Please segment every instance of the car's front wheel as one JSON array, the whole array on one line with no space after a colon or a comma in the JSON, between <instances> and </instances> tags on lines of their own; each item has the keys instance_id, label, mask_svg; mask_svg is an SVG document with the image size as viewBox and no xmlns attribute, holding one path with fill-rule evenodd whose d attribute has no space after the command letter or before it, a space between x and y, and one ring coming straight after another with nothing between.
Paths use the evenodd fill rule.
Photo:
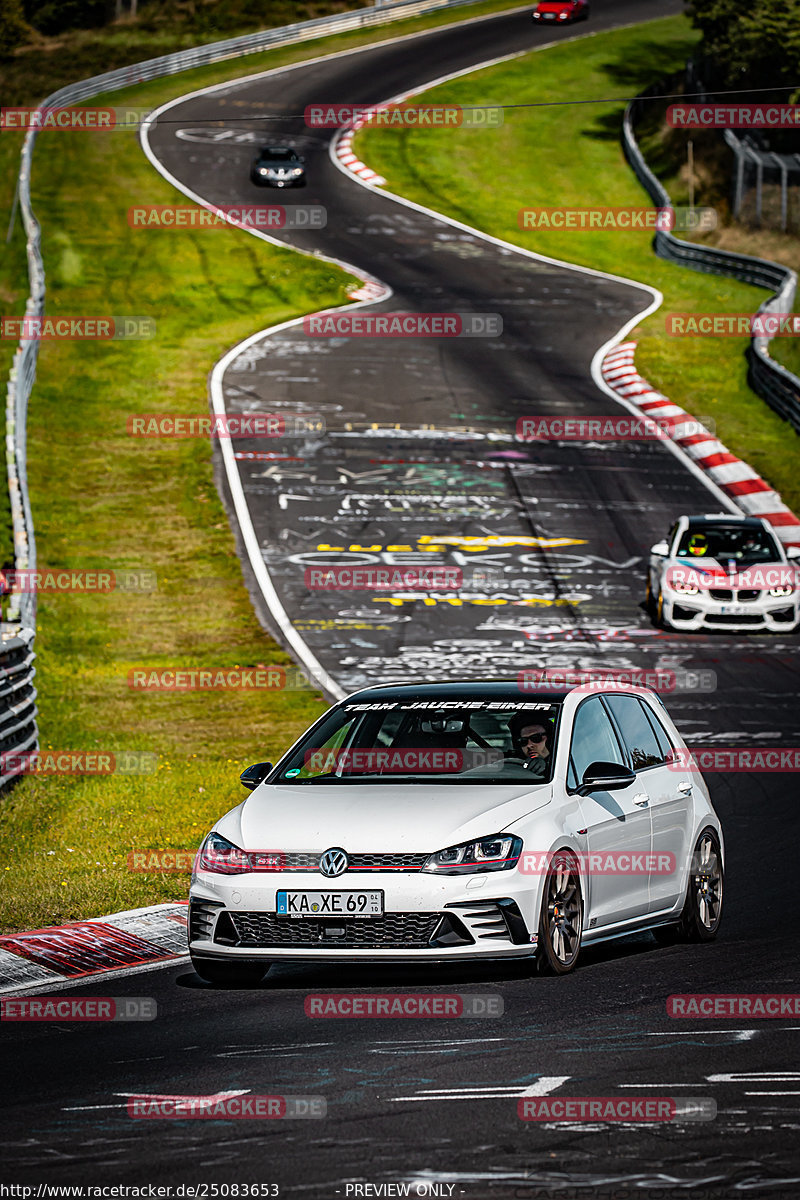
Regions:
<instances>
[{"instance_id":1,"label":"car's front wheel","mask_svg":"<svg viewBox=\"0 0 800 1200\"><path fill-rule=\"evenodd\" d=\"M260 964L240 963L228 961L213 961L199 957L191 956L193 968L198 975L207 982L233 985L240 984L253 984L258 983L269 968L269 963Z\"/></svg>"},{"instance_id":2,"label":"car's front wheel","mask_svg":"<svg viewBox=\"0 0 800 1200\"><path fill-rule=\"evenodd\" d=\"M575 965L579 954L583 919L583 901L578 866L574 856L567 851L562 851L554 856L546 877L539 925L537 959L539 971L545 974L563 975L571 971Z\"/></svg>"}]
</instances>

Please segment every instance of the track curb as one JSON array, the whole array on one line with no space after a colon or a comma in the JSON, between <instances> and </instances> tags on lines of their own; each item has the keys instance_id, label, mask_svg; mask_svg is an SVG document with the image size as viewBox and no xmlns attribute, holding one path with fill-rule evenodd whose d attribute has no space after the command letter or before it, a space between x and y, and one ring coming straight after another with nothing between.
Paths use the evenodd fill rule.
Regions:
<instances>
[{"instance_id":1,"label":"track curb","mask_svg":"<svg viewBox=\"0 0 800 1200\"><path fill-rule=\"evenodd\" d=\"M30 931L0 936L0 994L15 993L27 989L89 979L99 974L169 962L187 954L187 900L119 912L108 915Z\"/></svg>"},{"instance_id":2,"label":"track curb","mask_svg":"<svg viewBox=\"0 0 800 1200\"><path fill-rule=\"evenodd\" d=\"M800 520L782 501L780 495L745 462L734 455L709 431L699 428L696 419L655 389L637 372L634 362L636 342L630 341L615 345L603 358L601 368L604 383L622 399L639 407L643 413L668 427L670 436L708 477L746 515L764 518L770 523L784 546L800 546ZM680 433L680 427L688 423L695 430L688 435Z\"/></svg>"}]
</instances>

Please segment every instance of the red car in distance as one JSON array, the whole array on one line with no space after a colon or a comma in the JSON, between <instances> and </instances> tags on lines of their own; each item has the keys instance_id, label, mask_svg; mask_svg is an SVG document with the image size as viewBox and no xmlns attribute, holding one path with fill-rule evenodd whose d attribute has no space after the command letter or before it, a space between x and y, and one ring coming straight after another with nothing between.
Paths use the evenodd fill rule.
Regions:
<instances>
[{"instance_id":1,"label":"red car in distance","mask_svg":"<svg viewBox=\"0 0 800 1200\"><path fill-rule=\"evenodd\" d=\"M541 0L532 14L534 23L553 22L551 23L567 23L588 18L590 9L588 0Z\"/></svg>"}]
</instances>

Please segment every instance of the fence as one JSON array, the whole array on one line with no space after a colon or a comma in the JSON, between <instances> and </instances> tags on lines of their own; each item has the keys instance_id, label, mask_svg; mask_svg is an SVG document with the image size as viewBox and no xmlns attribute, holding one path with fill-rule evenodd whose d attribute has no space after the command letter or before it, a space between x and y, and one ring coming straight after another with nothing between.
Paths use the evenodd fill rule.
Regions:
<instances>
[{"instance_id":1,"label":"fence","mask_svg":"<svg viewBox=\"0 0 800 1200\"><path fill-rule=\"evenodd\" d=\"M655 251L662 258L697 271L730 276L752 285L770 289L774 294L759 307L758 313L780 312L787 313L792 311L797 283L797 275L788 267L762 259L683 241L669 232L658 230L654 236ZM800 434L800 380L773 360L768 354L769 336L754 336L747 351L749 385ZM669 90L668 84L659 83L647 89L626 106L623 124L623 146L626 157L637 177L658 207L671 207L671 200L666 190L647 165L636 140L634 129L648 98Z\"/></svg>"},{"instance_id":2,"label":"fence","mask_svg":"<svg viewBox=\"0 0 800 1200\"><path fill-rule=\"evenodd\" d=\"M736 166L733 205L733 215L740 222L779 229L783 232L797 233L800 229L800 154L783 154L758 146L751 134L740 138L730 130L724 130L724 140L736 156Z\"/></svg>"}]
</instances>

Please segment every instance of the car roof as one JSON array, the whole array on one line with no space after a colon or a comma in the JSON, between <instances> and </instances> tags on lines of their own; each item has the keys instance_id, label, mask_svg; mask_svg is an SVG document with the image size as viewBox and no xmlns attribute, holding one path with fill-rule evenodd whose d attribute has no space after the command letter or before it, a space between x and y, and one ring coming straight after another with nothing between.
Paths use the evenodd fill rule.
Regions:
<instances>
[{"instance_id":1,"label":"car roof","mask_svg":"<svg viewBox=\"0 0 800 1200\"><path fill-rule=\"evenodd\" d=\"M757 517L732 514L717 514L687 515L686 520L693 525L703 525L732 524L759 529L763 529L763 521Z\"/></svg>"}]
</instances>

